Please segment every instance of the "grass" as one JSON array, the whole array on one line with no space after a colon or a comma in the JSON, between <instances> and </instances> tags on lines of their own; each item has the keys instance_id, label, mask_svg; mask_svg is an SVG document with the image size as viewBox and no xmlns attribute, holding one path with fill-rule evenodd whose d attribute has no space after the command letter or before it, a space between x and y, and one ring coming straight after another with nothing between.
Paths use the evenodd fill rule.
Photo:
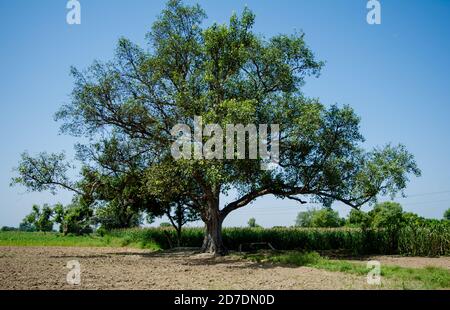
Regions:
<instances>
[{"instance_id":1,"label":"grass","mask_svg":"<svg viewBox=\"0 0 450 310\"><path fill-rule=\"evenodd\" d=\"M59 233L55 233L51 232L47 233L33 232L35 233L23 232L0 232L0 246L49 246L72 247L126 247L147 249L154 250L159 250L160 248L157 244L151 241L144 241L146 240L136 241L132 240L126 236L108 236L110 235L101 236L93 234L93 235L78 236L70 235L65 236Z\"/></svg>"},{"instance_id":2,"label":"grass","mask_svg":"<svg viewBox=\"0 0 450 310\"><path fill-rule=\"evenodd\" d=\"M268 252L253 254L243 254L243 258L262 263L281 264L295 266L305 266L335 272L340 272L352 274L360 276L366 276L369 271L365 264L341 260L331 260L321 256L315 252L305 252L289 251L287 252ZM385 265L381 267L381 274L382 278L389 279L394 286L406 289L450 289L450 271L446 269L434 267L418 268L406 268L397 266Z\"/></svg>"}]
</instances>

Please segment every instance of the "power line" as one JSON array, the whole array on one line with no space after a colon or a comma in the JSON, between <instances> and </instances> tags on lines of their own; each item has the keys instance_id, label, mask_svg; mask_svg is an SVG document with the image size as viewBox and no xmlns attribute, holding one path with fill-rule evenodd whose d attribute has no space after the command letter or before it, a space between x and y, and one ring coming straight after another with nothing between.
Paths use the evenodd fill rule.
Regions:
<instances>
[{"instance_id":1,"label":"power line","mask_svg":"<svg viewBox=\"0 0 450 310\"><path fill-rule=\"evenodd\" d=\"M404 205L413 205L426 204L441 203L446 202L450 202L450 199L444 199L446 200L431 201L427 201L415 202L407 203Z\"/></svg>"},{"instance_id":2,"label":"power line","mask_svg":"<svg viewBox=\"0 0 450 310\"><path fill-rule=\"evenodd\" d=\"M447 191L432 192L416 194L410 195L405 195L408 197L400 197L401 199L405 199L413 197L427 196L431 195L435 195L447 193L450 193L450 190L445 190Z\"/></svg>"}]
</instances>

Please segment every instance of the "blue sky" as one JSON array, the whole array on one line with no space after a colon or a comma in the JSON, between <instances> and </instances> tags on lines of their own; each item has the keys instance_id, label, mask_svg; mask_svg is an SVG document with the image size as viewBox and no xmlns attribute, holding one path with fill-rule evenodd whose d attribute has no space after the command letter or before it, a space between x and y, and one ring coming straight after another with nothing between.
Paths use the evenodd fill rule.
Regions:
<instances>
[{"instance_id":1,"label":"blue sky","mask_svg":"<svg viewBox=\"0 0 450 310\"><path fill-rule=\"evenodd\" d=\"M303 90L308 96L320 98L324 104L350 104L362 118L361 130L366 138L365 146L369 148L389 142L402 143L414 154L423 173L422 178L413 178L406 192L410 197L398 199L406 210L428 217L442 218L443 211L450 207L450 81L450 1L381 0L382 25L370 25L366 23L366 0L271 0L221 1L205 0L199 1L209 16L206 24L226 22L233 11L241 11L247 4L257 15L255 31L266 36L303 30L306 34L306 41L320 59L327 62L320 79L310 79ZM2 70L0 77L0 137L2 145L0 155L0 225L16 226L30 210L33 203L70 202L71 193L61 192L55 196L48 193L29 193L21 187L10 188L9 183L21 152L27 150L33 154L42 151L57 152L64 149L71 158L75 139L58 134L59 124L53 121L53 115L60 105L67 102L73 83L69 75L69 67L86 68L94 59L107 60L111 58L118 38L124 36L145 46L145 34L166 2L158 0L80 0L82 8L82 25L67 25L66 20L66 0L14 1L0 0L0 62ZM298 212L309 207L296 205L293 201L282 201L268 197L257 200L253 205L232 214L224 224L228 226L243 226L251 216L262 226L292 225ZM336 204L336 208L343 217L350 209Z\"/></svg>"}]
</instances>

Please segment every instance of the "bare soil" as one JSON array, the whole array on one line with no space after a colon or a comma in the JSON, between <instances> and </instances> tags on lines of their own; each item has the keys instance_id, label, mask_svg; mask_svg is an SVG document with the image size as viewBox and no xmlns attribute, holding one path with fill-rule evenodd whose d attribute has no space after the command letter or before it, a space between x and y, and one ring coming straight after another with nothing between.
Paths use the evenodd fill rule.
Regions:
<instances>
[{"instance_id":1,"label":"bare soil","mask_svg":"<svg viewBox=\"0 0 450 310\"><path fill-rule=\"evenodd\" d=\"M445 268L450 270L450 257L411 257L397 256L391 255L393 256L370 256L362 258L353 259L359 261L364 261L375 260L380 262L381 266L386 265L396 266L408 268L419 268L432 267Z\"/></svg>"},{"instance_id":2,"label":"bare soil","mask_svg":"<svg viewBox=\"0 0 450 310\"><path fill-rule=\"evenodd\" d=\"M263 265L238 258L234 256L219 258L186 250L175 252L152 252L144 250L121 248L31 247L0 247L0 289L89 289L228 289L232 290L241 289L379 289L367 284L365 277L304 267L298 267ZM412 267L436 266L450 268L450 258L410 258L381 256L372 258L379 260L383 263ZM69 270L66 266L70 260L77 260L81 265L81 285L71 285L67 283L66 277ZM383 282L383 289L394 287L390 282Z\"/></svg>"}]
</instances>

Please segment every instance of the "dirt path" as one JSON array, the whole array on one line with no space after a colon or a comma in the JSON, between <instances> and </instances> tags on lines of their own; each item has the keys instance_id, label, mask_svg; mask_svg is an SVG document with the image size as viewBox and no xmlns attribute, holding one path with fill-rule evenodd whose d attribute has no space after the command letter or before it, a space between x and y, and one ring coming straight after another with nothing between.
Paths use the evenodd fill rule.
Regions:
<instances>
[{"instance_id":1,"label":"dirt path","mask_svg":"<svg viewBox=\"0 0 450 310\"><path fill-rule=\"evenodd\" d=\"M299 268L261 265L234 257L216 258L201 254L194 255L190 252L166 253L158 252L154 253L143 250L119 248L72 248L50 247L0 247L0 289L372 289L377 288L366 284L366 278L341 273L331 272L304 267ZM69 260L78 260L81 265L81 285L77 286L69 285L66 281L66 276L69 270L66 265ZM383 288L389 287L389 283Z\"/></svg>"}]
</instances>

